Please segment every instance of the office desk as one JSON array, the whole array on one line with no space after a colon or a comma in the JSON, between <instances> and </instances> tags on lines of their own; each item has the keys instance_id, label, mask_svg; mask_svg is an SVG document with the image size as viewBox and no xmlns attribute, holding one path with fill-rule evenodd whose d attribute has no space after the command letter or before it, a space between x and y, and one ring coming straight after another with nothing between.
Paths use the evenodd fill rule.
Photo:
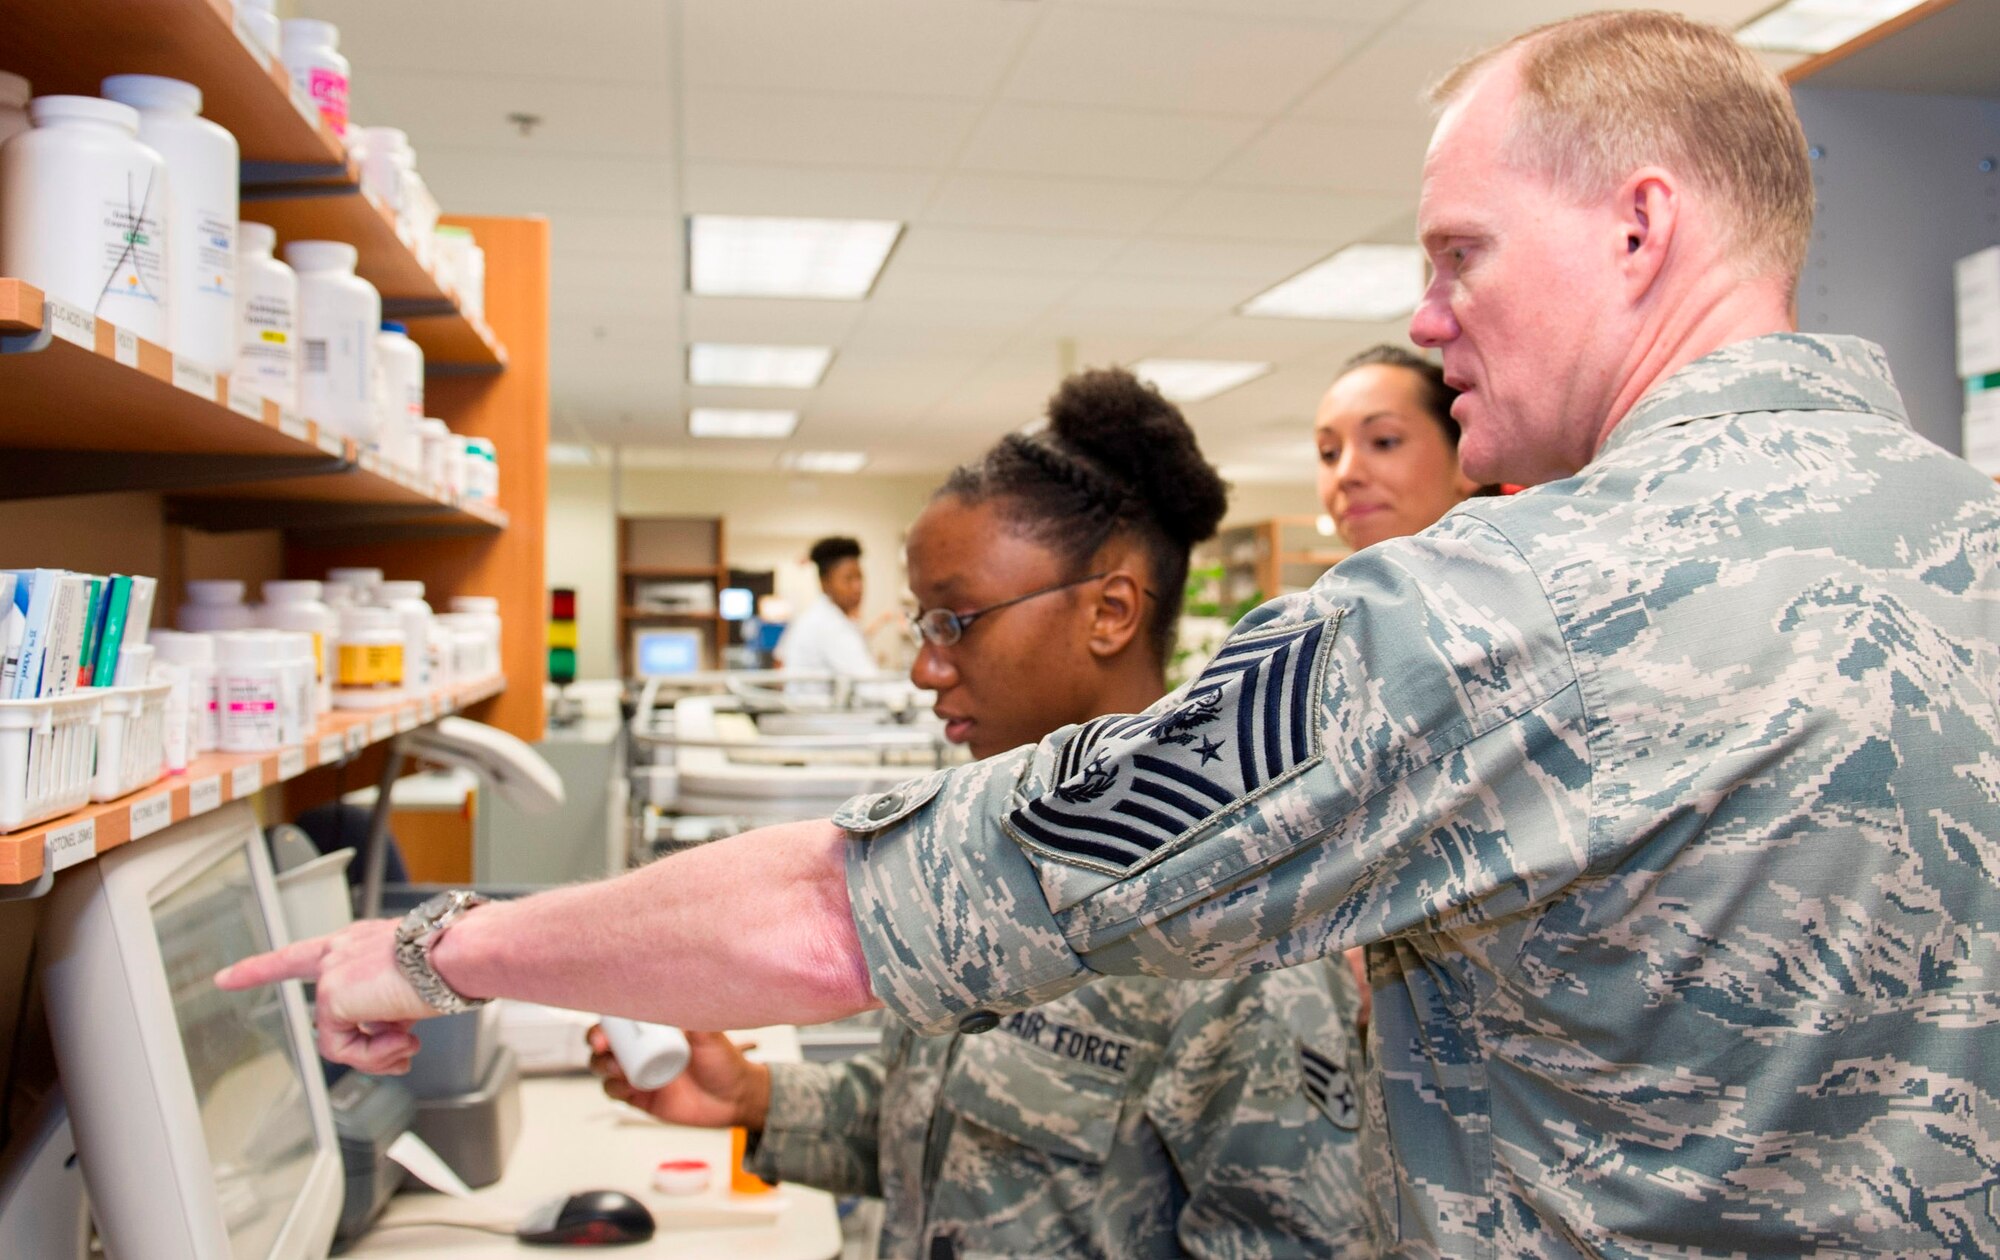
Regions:
<instances>
[{"instance_id":1,"label":"office desk","mask_svg":"<svg viewBox=\"0 0 2000 1260\"><path fill-rule=\"evenodd\" d=\"M841 1252L841 1236L832 1196L789 1184L765 1195L732 1198L726 1191L729 1150L728 1132L665 1126L605 1096L594 1077L578 1075L523 1080L521 1133L501 1181L462 1200L439 1194L399 1194L371 1232L346 1254L353 1257L448 1257L461 1260L579 1254L577 1250L527 1246L512 1238L447 1227L385 1228L401 1222L455 1220L510 1227L538 1203L583 1189L617 1189L633 1195L652 1211L659 1226L651 1242L627 1247L583 1249L607 1257L674 1257L678 1260L830 1260ZM705 1158L715 1172L710 1190L698 1196L668 1196L651 1189L652 1171L661 1160ZM754 1057L769 1061L797 1061L800 1052L795 1029L786 1027L757 1030Z\"/></svg>"}]
</instances>

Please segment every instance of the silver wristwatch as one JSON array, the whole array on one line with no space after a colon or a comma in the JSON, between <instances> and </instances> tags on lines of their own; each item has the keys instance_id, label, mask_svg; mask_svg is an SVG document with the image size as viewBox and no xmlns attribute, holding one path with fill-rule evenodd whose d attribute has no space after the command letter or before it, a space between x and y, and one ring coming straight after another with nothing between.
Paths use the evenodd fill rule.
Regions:
<instances>
[{"instance_id":1,"label":"silver wristwatch","mask_svg":"<svg viewBox=\"0 0 2000 1260\"><path fill-rule=\"evenodd\" d=\"M465 997L450 987L437 972L431 963L431 952L436 942L449 927L473 909L489 901L489 897L467 890L452 890L435 895L408 912L398 927L395 940L395 957L402 974L431 1008L442 1014L455 1014L484 1005L490 999Z\"/></svg>"}]
</instances>

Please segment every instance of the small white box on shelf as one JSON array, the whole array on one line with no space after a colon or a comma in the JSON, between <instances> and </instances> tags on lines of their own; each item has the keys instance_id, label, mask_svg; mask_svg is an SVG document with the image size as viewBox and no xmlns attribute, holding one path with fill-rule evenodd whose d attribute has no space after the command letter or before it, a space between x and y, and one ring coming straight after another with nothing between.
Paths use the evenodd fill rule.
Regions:
<instances>
[{"instance_id":1,"label":"small white box on shelf","mask_svg":"<svg viewBox=\"0 0 2000 1260\"><path fill-rule=\"evenodd\" d=\"M1962 455L1982 472L1990 476L2000 477L2000 371L1986 376L1973 378L1965 382L1965 404L1963 416Z\"/></svg>"},{"instance_id":2,"label":"small white box on shelf","mask_svg":"<svg viewBox=\"0 0 2000 1260\"><path fill-rule=\"evenodd\" d=\"M1957 371L1962 380L2000 372L2000 246L1994 246L1958 260L1954 269L1957 321Z\"/></svg>"},{"instance_id":3,"label":"small white box on shelf","mask_svg":"<svg viewBox=\"0 0 2000 1260\"><path fill-rule=\"evenodd\" d=\"M100 802L111 801L160 780L166 773L165 720L170 683L161 683L93 689L101 703L90 799Z\"/></svg>"},{"instance_id":4,"label":"small white box on shelf","mask_svg":"<svg viewBox=\"0 0 2000 1260\"><path fill-rule=\"evenodd\" d=\"M93 759L100 701L94 692L58 698L31 700L0 700L0 833L8 832L76 810L90 801Z\"/></svg>"}]
</instances>

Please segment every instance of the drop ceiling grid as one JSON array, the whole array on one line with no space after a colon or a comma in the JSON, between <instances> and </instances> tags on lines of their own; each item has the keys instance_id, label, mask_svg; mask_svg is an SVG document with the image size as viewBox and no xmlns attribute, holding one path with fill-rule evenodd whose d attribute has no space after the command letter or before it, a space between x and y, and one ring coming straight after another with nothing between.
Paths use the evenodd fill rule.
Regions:
<instances>
[{"instance_id":1,"label":"drop ceiling grid","mask_svg":"<svg viewBox=\"0 0 2000 1260\"><path fill-rule=\"evenodd\" d=\"M453 211L550 214L553 257L552 399L565 431L689 448L680 411L687 403L767 394L689 389L680 377L685 344L696 339L834 345L837 354L822 386L799 396L814 446L905 433L902 452L877 452L876 468L924 457L942 468L1033 414L1066 363L1128 362L1148 354L1257 359L1275 364L1265 379L1187 410L1219 458L1269 443L1263 427L1309 414L1322 378L1347 353L1399 327L1243 319L1241 302L1353 240L1407 240L1428 119L1417 94L1468 49L1591 6L1578 0L743 0L612 0L565 10L523 0L306 0L304 12L338 22L355 68L357 119L405 126L438 198ZM866 303L754 302L685 296L681 211L895 218L908 227ZM1766 8L1769 0L1684 0L1683 10L1732 23ZM520 109L545 119L524 139L504 119Z\"/></svg>"}]
</instances>

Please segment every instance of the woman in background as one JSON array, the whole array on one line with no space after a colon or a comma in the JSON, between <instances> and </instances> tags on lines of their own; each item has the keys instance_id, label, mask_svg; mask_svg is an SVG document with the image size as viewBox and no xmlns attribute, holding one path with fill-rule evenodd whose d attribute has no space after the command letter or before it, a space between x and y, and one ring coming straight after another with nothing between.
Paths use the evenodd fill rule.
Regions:
<instances>
[{"instance_id":1,"label":"woman in background","mask_svg":"<svg viewBox=\"0 0 2000 1260\"><path fill-rule=\"evenodd\" d=\"M1445 383L1442 368L1411 352L1391 345L1378 345L1349 360L1325 395L1316 413L1314 435L1319 460L1318 493L1341 538L1357 551L1383 540L1421 532L1465 499L1488 492L1465 477L1458 462L1459 426L1449 413L1458 393Z\"/></svg>"},{"instance_id":2,"label":"woman in background","mask_svg":"<svg viewBox=\"0 0 2000 1260\"><path fill-rule=\"evenodd\" d=\"M634 1091L592 1033L607 1092L671 1122L752 1129L751 1168L766 1176L886 1200L881 1255L939 1260L976 1256L1195 1257L1357 1256L1370 1254L1356 1138L1360 1114L1353 1022L1359 993L1343 965L1319 962L1233 981L1113 977L1003 1021L988 1033L924 1038L892 1025L878 1053L831 1065L751 1065L719 1034L690 1034L695 1056L684 1077L651 1094ZM1073 376L1052 400L1043 433L1010 436L947 480L911 530L906 550L920 646L911 681L934 692L948 735L982 759L1104 715L1141 713L1162 697L1191 547L1214 534L1226 508L1226 489L1176 408L1122 370ZM1195 728L1186 731L1189 761L1216 756L1233 733Z\"/></svg>"}]
</instances>

